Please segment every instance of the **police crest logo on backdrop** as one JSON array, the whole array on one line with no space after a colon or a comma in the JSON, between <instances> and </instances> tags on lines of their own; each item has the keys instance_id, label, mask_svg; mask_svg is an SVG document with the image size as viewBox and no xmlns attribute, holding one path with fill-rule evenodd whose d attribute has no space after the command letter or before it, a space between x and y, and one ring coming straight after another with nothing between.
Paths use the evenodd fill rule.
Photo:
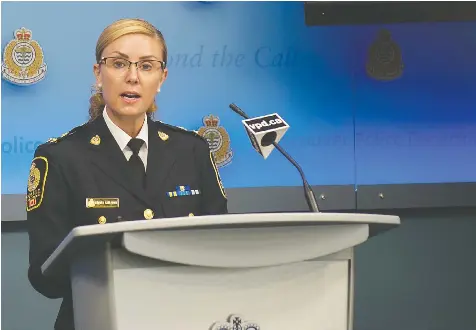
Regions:
<instances>
[{"instance_id":1,"label":"police crest logo on backdrop","mask_svg":"<svg viewBox=\"0 0 476 330\"><path fill-rule=\"evenodd\" d=\"M47 66L44 60L44 53L39 43L32 39L32 31L24 27L14 31L14 39L9 42L5 47L2 65L2 78L16 85L24 86L34 84L44 79L47 71Z\"/></svg>"},{"instance_id":2,"label":"police crest logo on backdrop","mask_svg":"<svg viewBox=\"0 0 476 330\"><path fill-rule=\"evenodd\" d=\"M403 69L404 67L402 57L402 53L397 43L392 39L391 32L385 29L383 29L378 32L377 38L373 44L370 47L368 51L368 55L366 67L367 74L374 79L381 81L390 81L399 78L403 73Z\"/></svg>"},{"instance_id":3,"label":"police crest logo on backdrop","mask_svg":"<svg viewBox=\"0 0 476 330\"><path fill-rule=\"evenodd\" d=\"M231 149L230 142L230 138L227 132L224 127L220 126L220 121L219 117L211 114L203 118L203 122L204 126L200 127L197 133L201 136L206 139L208 143L214 157L217 167L222 167L230 164L233 157L233 153Z\"/></svg>"}]
</instances>

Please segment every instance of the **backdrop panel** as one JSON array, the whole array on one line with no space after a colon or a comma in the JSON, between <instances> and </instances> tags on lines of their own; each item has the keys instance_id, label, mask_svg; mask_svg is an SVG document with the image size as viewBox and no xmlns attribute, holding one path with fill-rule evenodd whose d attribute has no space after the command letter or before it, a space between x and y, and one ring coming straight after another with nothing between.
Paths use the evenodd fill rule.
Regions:
<instances>
[{"instance_id":1,"label":"backdrop panel","mask_svg":"<svg viewBox=\"0 0 476 330\"><path fill-rule=\"evenodd\" d=\"M302 166L310 182L320 192L332 186L346 194L341 206L345 210L355 198L348 188L355 185L355 192L373 205L366 203L365 208L382 207L381 191L385 196L401 196L402 188L407 192L406 200L385 197L385 205L423 205L441 205L441 198L437 197L420 201L421 192L412 196L412 184L476 182L476 172L472 169L476 153L476 120L474 84L476 69L476 22L415 23L383 25L308 26L305 22L304 4L297 2L118 2L43 2L7 2L2 5L2 51L12 39L14 31L22 26L32 30L32 36L43 48L48 69L45 80L33 86L19 87L2 80L2 194L15 195L16 202L24 195L29 168L35 147L52 137L58 136L87 120L88 101L94 81L92 70L96 40L104 27L115 20L125 17L140 17L150 21L164 32L168 46L169 77L158 97L159 110L155 118L196 131L204 126L203 117L215 115L230 138L231 163L219 169L226 188L235 189L239 200L245 200L239 194L248 192L240 188L294 187L302 184L297 171L276 151L265 161L252 149L239 116L227 107L233 101L253 117L277 112L292 126L281 143ZM468 204L451 191L458 185L445 185L436 195L446 195L445 203L452 206ZM338 206L323 198L323 207L334 209ZM7 213L23 217L24 208ZM393 191L392 184L410 184Z\"/></svg>"},{"instance_id":2,"label":"backdrop panel","mask_svg":"<svg viewBox=\"0 0 476 330\"><path fill-rule=\"evenodd\" d=\"M2 81L2 194L21 194L25 191L29 167L35 146L52 137L58 136L86 121L91 87L94 82L92 69L96 39L104 27L115 20L125 17L140 17L150 21L164 32L168 47L169 76L158 97L159 112L155 118L196 131L203 125L202 117L212 114L219 117L219 123L229 134L233 156L231 163L219 169L226 188L280 186L298 186L301 182L298 173L281 155L275 152L265 161L251 147L239 116L227 107L232 102L238 103L251 117L277 112L292 126L281 142L303 167L312 185L341 185L354 184L353 143L331 144L328 139L338 136L341 140L353 141L353 126L349 54L342 50L350 39L343 31L310 29L304 25L304 9L302 3L272 3L127 2L112 2L3 3L2 18L2 48L12 39L14 31L23 26L32 30L32 38L38 41L43 48L48 69L45 79L34 86L20 87ZM21 16L11 14L22 12Z\"/></svg>"},{"instance_id":3,"label":"backdrop panel","mask_svg":"<svg viewBox=\"0 0 476 330\"><path fill-rule=\"evenodd\" d=\"M476 182L476 173L474 166L476 159L476 95L475 91L476 75L476 22L449 23L417 23L382 26L357 26L352 29L354 40L355 131L356 185L432 183Z\"/></svg>"}]
</instances>

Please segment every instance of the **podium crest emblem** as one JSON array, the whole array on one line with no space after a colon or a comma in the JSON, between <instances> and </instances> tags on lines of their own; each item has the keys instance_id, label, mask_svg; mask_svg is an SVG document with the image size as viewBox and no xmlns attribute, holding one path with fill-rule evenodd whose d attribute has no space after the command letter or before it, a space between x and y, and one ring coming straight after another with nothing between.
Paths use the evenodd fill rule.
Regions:
<instances>
[{"instance_id":1,"label":"podium crest emblem","mask_svg":"<svg viewBox=\"0 0 476 330\"><path fill-rule=\"evenodd\" d=\"M230 138L227 132L220 124L220 118L211 114L203 118L203 122L204 126L200 127L197 133L199 135L206 139L212 152L215 161L218 168L225 166L231 163L233 155L230 144Z\"/></svg>"},{"instance_id":2,"label":"podium crest emblem","mask_svg":"<svg viewBox=\"0 0 476 330\"><path fill-rule=\"evenodd\" d=\"M403 63L401 50L396 42L392 40L391 32L383 28L378 34L377 38L374 43L369 47L368 56L366 67L367 74L374 79L382 81L390 81L398 78L402 75L404 66Z\"/></svg>"},{"instance_id":3,"label":"podium crest emblem","mask_svg":"<svg viewBox=\"0 0 476 330\"><path fill-rule=\"evenodd\" d=\"M47 70L47 66L44 60L44 56L43 51L38 42L32 39L32 31L24 27L14 31L14 39L9 42L5 47L2 65L2 78L16 85L30 85L38 82L45 77Z\"/></svg>"},{"instance_id":4,"label":"podium crest emblem","mask_svg":"<svg viewBox=\"0 0 476 330\"><path fill-rule=\"evenodd\" d=\"M227 318L227 322L223 323L218 322L212 325L213 326L209 329L212 330L260 330L260 328L258 324L247 321L244 321L242 317L239 315L231 315Z\"/></svg>"}]
</instances>

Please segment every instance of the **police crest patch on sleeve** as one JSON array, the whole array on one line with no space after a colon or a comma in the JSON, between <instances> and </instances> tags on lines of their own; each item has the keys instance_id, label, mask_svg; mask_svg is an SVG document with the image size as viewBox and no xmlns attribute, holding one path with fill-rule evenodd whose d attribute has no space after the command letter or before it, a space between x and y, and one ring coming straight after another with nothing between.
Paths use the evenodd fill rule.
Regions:
<instances>
[{"instance_id":1,"label":"police crest patch on sleeve","mask_svg":"<svg viewBox=\"0 0 476 330\"><path fill-rule=\"evenodd\" d=\"M28 180L26 202L26 210L30 211L37 208L41 205L43 199L46 180L48 172L48 160L44 157L35 157L31 164L29 176Z\"/></svg>"}]
</instances>

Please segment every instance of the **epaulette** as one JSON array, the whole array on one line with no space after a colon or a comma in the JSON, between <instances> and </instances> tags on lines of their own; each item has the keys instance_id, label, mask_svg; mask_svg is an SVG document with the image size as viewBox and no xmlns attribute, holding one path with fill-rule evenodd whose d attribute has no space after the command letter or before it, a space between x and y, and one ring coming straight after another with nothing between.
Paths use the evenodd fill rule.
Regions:
<instances>
[{"instance_id":1,"label":"epaulette","mask_svg":"<svg viewBox=\"0 0 476 330\"><path fill-rule=\"evenodd\" d=\"M58 137L50 138L49 138L45 144L55 144L72 135L77 132L80 128L84 127L87 123L84 124L79 126L78 126L67 132Z\"/></svg>"},{"instance_id":2,"label":"epaulette","mask_svg":"<svg viewBox=\"0 0 476 330\"><path fill-rule=\"evenodd\" d=\"M159 121L157 121L161 124L175 131L189 133L203 140L203 137L197 133L199 132L194 130L189 130L185 128L180 126L176 126L164 123L165 122Z\"/></svg>"}]
</instances>

